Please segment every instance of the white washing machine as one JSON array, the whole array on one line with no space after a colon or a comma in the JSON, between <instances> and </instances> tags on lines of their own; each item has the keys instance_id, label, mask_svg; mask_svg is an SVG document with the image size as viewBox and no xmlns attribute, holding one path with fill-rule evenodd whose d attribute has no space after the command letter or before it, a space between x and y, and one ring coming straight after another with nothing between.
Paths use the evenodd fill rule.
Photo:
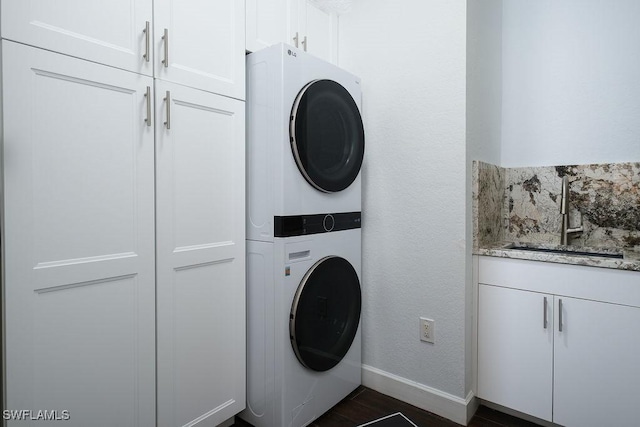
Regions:
<instances>
[{"instance_id":1,"label":"white washing machine","mask_svg":"<svg viewBox=\"0 0 640 427\"><path fill-rule=\"evenodd\" d=\"M247 305L248 324L247 343L247 408L239 416L257 427L297 427L306 426L344 398L361 384L361 337L360 324L361 302L361 228L353 229L278 239L273 242L247 241L247 264L248 268Z\"/></svg>"},{"instance_id":2,"label":"white washing machine","mask_svg":"<svg viewBox=\"0 0 640 427\"><path fill-rule=\"evenodd\" d=\"M360 79L333 65L288 45L280 44L247 55L247 97L246 101L247 133L247 240L273 241L274 237L287 237L293 234L280 235L275 228L277 221L285 223L292 217L309 215L361 212L361 182L360 171L364 154L364 131L361 114L361 98Z\"/></svg>"}]
</instances>

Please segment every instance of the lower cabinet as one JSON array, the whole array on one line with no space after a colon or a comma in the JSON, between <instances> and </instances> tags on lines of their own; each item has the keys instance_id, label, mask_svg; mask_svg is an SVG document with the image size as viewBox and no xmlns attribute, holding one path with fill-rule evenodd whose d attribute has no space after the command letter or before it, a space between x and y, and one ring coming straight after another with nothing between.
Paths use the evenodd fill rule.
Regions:
<instances>
[{"instance_id":1,"label":"lower cabinet","mask_svg":"<svg viewBox=\"0 0 640 427\"><path fill-rule=\"evenodd\" d=\"M162 81L156 80L156 150L157 326L158 426L199 425L216 426L245 408L245 282L244 163L244 102Z\"/></svg>"},{"instance_id":2,"label":"lower cabinet","mask_svg":"<svg viewBox=\"0 0 640 427\"><path fill-rule=\"evenodd\" d=\"M552 419L553 350L552 308L553 296L494 286L480 285L478 303L478 393L479 397L548 421ZM549 308L543 313L545 297Z\"/></svg>"},{"instance_id":3,"label":"lower cabinet","mask_svg":"<svg viewBox=\"0 0 640 427\"><path fill-rule=\"evenodd\" d=\"M604 302L566 295L566 288L556 294L548 293L553 282L541 287L543 292L532 291L526 283L521 287L516 277L509 284L500 278L500 286L479 283L478 291L478 397L563 426L598 427L610 424L613 419L617 425L634 425L637 421L638 384L640 380L637 358L640 351L640 337L636 327L640 322L640 308L620 303ZM628 275L623 277L631 286L638 278ZM598 285L610 286L606 278ZM528 275L534 273L525 270L519 274ZM573 287L581 287L578 280Z\"/></svg>"},{"instance_id":4,"label":"lower cabinet","mask_svg":"<svg viewBox=\"0 0 640 427\"><path fill-rule=\"evenodd\" d=\"M554 402L553 421L564 426L601 426L610 425L614 420L616 425L636 425L638 421L637 407L640 394L638 387L640 380L640 369L638 365L638 356L640 352L640 334L637 329L640 324L640 308L572 298L556 297L558 303L562 300L562 331L555 327L554 354Z\"/></svg>"}]
</instances>

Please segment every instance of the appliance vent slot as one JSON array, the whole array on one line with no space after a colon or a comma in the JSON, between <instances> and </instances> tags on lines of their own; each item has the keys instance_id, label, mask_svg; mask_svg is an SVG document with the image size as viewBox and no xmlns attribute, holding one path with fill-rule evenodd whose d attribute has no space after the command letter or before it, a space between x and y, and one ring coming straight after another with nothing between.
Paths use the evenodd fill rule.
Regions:
<instances>
[{"instance_id":1,"label":"appliance vent slot","mask_svg":"<svg viewBox=\"0 0 640 427\"><path fill-rule=\"evenodd\" d=\"M299 260L304 258L308 258L310 255L310 250L304 250L306 251L302 251L289 253L289 261Z\"/></svg>"}]
</instances>

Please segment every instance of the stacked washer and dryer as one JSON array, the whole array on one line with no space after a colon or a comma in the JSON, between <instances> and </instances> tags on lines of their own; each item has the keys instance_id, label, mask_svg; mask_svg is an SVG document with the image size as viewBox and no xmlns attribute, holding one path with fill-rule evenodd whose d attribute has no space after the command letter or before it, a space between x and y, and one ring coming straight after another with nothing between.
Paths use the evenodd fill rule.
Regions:
<instances>
[{"instance_id":1,"label":"stacked washer and dryer","mask_svg":"<svg viewBox=\"0 0 640 427\"><path fill-rule=\"evenodd\" d=\"M247 384L247 408L239 416L257 427L300 427L309 424L361 384L361 167L364 154L364 132L360 110L361 100L360 80L349 73L293 47L279 44L247 56Z\"/></svg>"}]
</instances>

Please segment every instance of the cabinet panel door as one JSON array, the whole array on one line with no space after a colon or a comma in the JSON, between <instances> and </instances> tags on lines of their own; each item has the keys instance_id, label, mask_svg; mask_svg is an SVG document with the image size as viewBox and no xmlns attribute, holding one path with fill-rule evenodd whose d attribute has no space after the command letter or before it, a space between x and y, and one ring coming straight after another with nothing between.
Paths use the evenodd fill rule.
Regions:
<instances>
[{"instance_id":1,"label":"cabinet panel door","mask_svg":"<svg viewBox=\"0 0 640 427\"><path fill-rule=\"evenodd\" d=\"M479 397L551 422L552 415L553 341L553 297L549 295L479 284L478 331L478 393ZM546 329L544 303L547 298Z\"/></svg>"},{"instance_id":2,"label":"cabinet panel door","mask_svg":"<svg viewBox=\"0 0 640 427\"><path fill-rule=\"evenodd\" d=\"M154 15L156 58L156 77L165 80L240 99L245 98L245 9L243 0L154 0ZM165 30L169 36L163 40Z\"/></svg>"},{"instance_id":3,"label":"cabinet panel door","mask_svg":"<svg viewBox=\"0 0 640 427\"><path fill-rule=\"evenodd\" d=\"M69 426L155 425L154 153L153 128L146 126L146 88L154 85L151 78L3 40L4 174L4 238L6 362L7 407L12 409L69 410Z\"/></svg>"},{"instance_id":4,"label":"cabinet panel door","mask_svg":"<svg viewBox=\"0 0 640 427\"><path fill-rule=\"evenodd\" d=\"M253 52L261 49L281 42L291 44L289 40L289 26L290 22L289 9L287 6L287 0L247 0L246 5L246 50Z\"/></svg>"},{"instance_id":5,"label":"cabinet panel door","mask_svg":"<svg viewBox=\"0 0 640 427\"><path fill-rule=\"evenodd\" d=\"M157 99L156 125L157 187L157 248L158 426L174 426L203 421L207 425L217 425L245 408L245 253L244 102L162 81L156 81ZM167 92L169 92L170 120L167 127Z\"/></svg>"},{"instance_id":6,"label":"cabinet panel door","mask_svg":"<svg viewBox=\"0 0 640 427\"><path fill-rule=\"evenodd\" d=\"M637 332L637 326L640 322L640 309L632 307L564 297L555 297L562 300L562 333L556 324L554 348L555 358L554 389L554 422L568 427L575 426L585 427L611 425L612 420L617 425L637 425L638 385L640 381L640 369L638 369L638 354L640 354L640 336Z\"/></svg>"},{"instance_id":7,"label":"cabinet panel door","mask_svg":"<svg viewBox=\"0 0 640 427\"><path fill-rule=\"evenodd\" d=\"M326 61L337 64L337 17L335 13L329 13L322 10L313 3L307 0L304 0L305 4L301 11L303 14L301 18L304 26L304 33L307 37L306 46L306 51Z\"/></svg>"},{"instance_id":8,"label":"cabinet panel door","mask_svg":"<svg viewBox=\"0 0 640 427\"><path fill-rule=\"evenodd\" d=\"M145 61L145 33L146 21L152 21L152 0L56 0L3 0L1 29L4 38L89 60L148 75L153 75L153 60Z\"/></svg>"}]
</instances>

